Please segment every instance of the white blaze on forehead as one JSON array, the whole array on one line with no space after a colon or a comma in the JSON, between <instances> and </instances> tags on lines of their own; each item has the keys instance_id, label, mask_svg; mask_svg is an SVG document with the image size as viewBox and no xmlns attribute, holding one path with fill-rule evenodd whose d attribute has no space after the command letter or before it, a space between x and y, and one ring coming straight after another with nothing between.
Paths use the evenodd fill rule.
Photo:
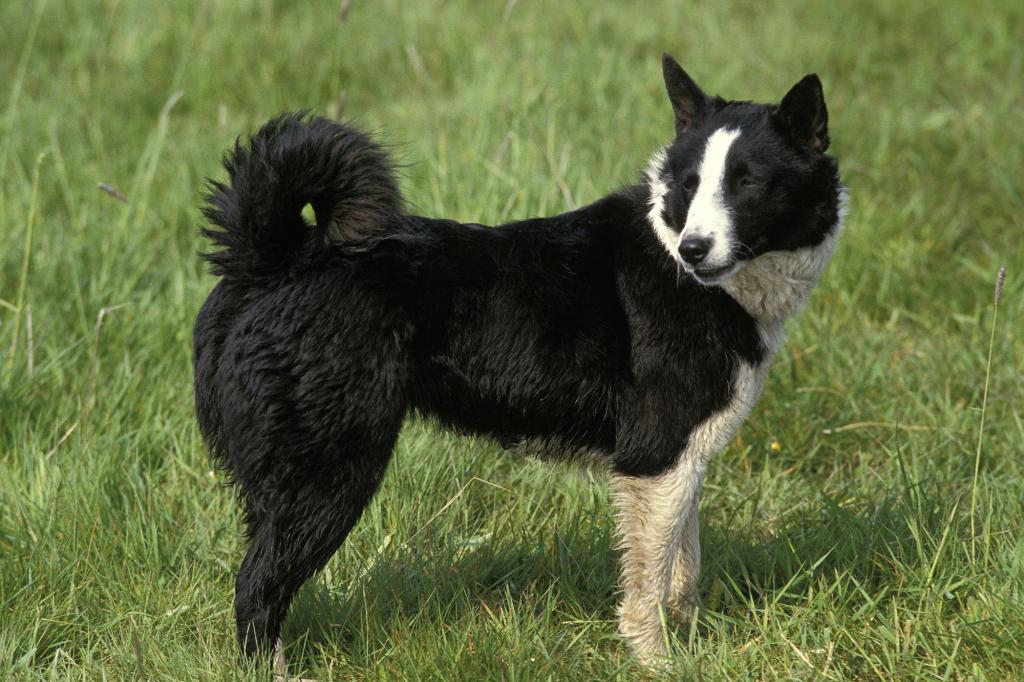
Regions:
<instances>
[{"instance_id":1,"label":"white blaze on forehead","mask_svg":"<svg viewBox=\"0 0 1024 682\"><path fill-rule=\"evenodd\" d=\"M728 207L725 202L724 189L727 156L731 147L740 134L740 130L720 128L708 138L698 171L699 183L697 191L690 205L685 225L679 239L694 237L708 238L714 242L705 262L712 267L719 267L727 264L731 259L732 246L735 240L732 222Z\"/></svg>"}]
</instances>

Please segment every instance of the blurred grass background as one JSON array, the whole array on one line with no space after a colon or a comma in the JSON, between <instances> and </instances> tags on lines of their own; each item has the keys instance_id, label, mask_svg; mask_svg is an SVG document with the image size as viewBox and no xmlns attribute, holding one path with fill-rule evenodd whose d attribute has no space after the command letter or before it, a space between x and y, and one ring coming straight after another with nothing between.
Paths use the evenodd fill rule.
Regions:
<instances>
[{"instance_id":1,"label":"blurred grass background","mask_svg":"<svg viewBox=\"0 0 1024 682\"><path fill-rule=\"evenodd\" d=\"M1021 322L1024 128L1021 124L1024 6L1016 2L581 3L354 0L341 20L338 2L37 0L0 5L0 300L0 675L23 679L266 679L267 672L240 669L233 639L232 580L243 549L235 500L208 462L191 413L191 321L213 282L198 259L199 194L227 145L282 109L345 116L378 133L404 167L403 189L417 212L487 223L565 210L635 180L648 155L671 136L671 114L660 80L659 55L670 50L707 91L734 98L776 100L807 71L824 80L835 153L852 196L850 219L837 255L805 314L793 322L759 405L732 446L711 465L702 505L704 608L696 627L668 631L677 660L667 677L715 679L1007 679L1024 677L1024 441ZM497 448L410 422L380 496L327 570L300 593L286 628L292 674L319 679L647 679L615 635L616 560L612 510L602 475L503 456ZM985 432L978 440L997 269L1008 270L994 335ZM96 187L102 182L118 190L126 202Z\"/></svg>"}]
</instances>

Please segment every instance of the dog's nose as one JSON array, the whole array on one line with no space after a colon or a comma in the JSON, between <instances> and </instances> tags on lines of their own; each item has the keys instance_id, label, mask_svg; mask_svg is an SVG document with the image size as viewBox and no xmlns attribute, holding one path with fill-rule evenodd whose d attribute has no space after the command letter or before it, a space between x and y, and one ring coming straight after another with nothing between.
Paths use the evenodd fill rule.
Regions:
<instances>
[{"instance_id":1,"label":"dog's nose","mask_svg":"<svg viewBox=\"0 0 1024 682\"><path fill-rule=\"evenodd\" d=\"M711 249L712 243L711 239L702 237L690 237L682 240L679 245L679 251L683 259L691 265L696 265L703 261L706 257Z\"/></svg>"}]
</instances>

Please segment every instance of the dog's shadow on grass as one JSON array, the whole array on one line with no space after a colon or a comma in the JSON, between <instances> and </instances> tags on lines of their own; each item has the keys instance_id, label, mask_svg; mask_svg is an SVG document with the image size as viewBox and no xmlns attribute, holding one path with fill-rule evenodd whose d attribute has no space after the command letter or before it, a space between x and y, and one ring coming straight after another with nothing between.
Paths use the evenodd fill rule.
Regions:
<instances>
[{"instance_id":1,"label":"dog's shadow on grass","mask_svg":"<svg viewBox=\"0 0 1024 682\"><path fill-rule=\"evenodd\" d=\"M403 629L425 627L458 627L463 620L498 614L553 618L555 622L576 620L605 621L609 635L615 632L618 562L613 518L563 525L540 542L536 537L492 537L470 548L438 537L421 541L414 547L385 552L369 570L354 569L351 576L331 574L310 583L299 595L290 612L285 637L290 642L301 640L301 649L308 652L321 647L358 657L388 648ZM743 618L743 612L806 597L809 582L834 579L838 573L851 575L862 585L899 584L905 577L903 570L925 561L915 544L914 524L942 527L942 514L912 515L903 499L886 497L859 505L842 505L822 494L816 503L779 519L726 520L714 515L702 523L702 566L701 591L705 611ZM676 633L685 642L687 632Z\"/></svg>"},{"instance_id":2,"label":"dog's shadow on grass","mask_svg":"<svg viewBox=\"0 0 1024 682\"><path fill-rule=\"evenodd\" d=\"M703 557L701 592L704 611L739 616L778 604L806 603L810 588L819 592L823 585L836 585L841 576L849 576L867 590L887 585L897 588L906 581L906 571L919 568L927 561L918 544L922 531L930 535L940 531L946 521L939 507L910 509L905 498L884 494L877 499L842 503L821 493L812 505L800 505L799 510L776 518L731 519L728 523L702 524L702 547Z\"/></svg>"},{"instance_id":3,"label":"dog's shadow on grass","mask_svg":"<svg viewBox=\"0 0 1024 682\"><path fill-rule=\"evenodd\" d=\"M290 611L285 633L286 642L304 639L302 649L321 647L358 656L358 652L373 652L389 647L395 633L410 627L451 627L475 618L488 619L510 617L606 620L614 632L617 562L612 519L604 526L582 517L544 537L538 534L504 537L495 535L467 542L438 536L417 538L415 545L386 551L367 569L355 569L349 576L338 576L336 568L303 588Z\"/></svg>"}]
</instances>

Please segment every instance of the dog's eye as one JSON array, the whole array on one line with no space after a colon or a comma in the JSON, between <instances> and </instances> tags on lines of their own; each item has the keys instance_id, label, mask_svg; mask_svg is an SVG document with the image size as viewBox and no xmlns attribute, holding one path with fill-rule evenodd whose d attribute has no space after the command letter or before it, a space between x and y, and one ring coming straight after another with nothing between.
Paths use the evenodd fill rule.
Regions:
<instances>
[{"instance_id":1,"label":"dog's eye","mask_svg":"<svg viewBox=\"0 0 1024 682\"><path fill-rule=\"evenodd\" d=\"M738 186L744 189L752 187L756 185L757 183L756 179L748 173L744 173L738 180Z\"/></svg>"},{"instance_id":2,"label":"dog's eye","mask_svg":"<svg viewBox=\"0 0 1024 682\"><path fill-rule=\"evenodd\" d=\"M691 193L696 190L699 184L699 178L696 174L691 174L686 177L682 182L682 188L686 191Z\"/></svg>"}]
</instances>

